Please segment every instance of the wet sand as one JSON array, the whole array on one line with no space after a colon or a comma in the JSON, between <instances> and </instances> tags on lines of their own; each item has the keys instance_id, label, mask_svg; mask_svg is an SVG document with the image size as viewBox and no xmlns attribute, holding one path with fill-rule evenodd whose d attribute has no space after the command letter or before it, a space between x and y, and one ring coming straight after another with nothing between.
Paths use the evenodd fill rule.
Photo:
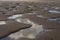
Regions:
<instances>
[{"instance_id":1,"label":"wet sand","mask_svg":"<svg viewBox=\"0 0 60 40\"><path fill-rule=\"evenodd\" d=\"M21 30L8 36L8 37L10 37L11 39L14 39L14 40L20 40L21 37L23 37L22 40L26 39L26 40L31 40L34 39L35 40L36 37L36 35L38 36L36 40L38 39L38 40L41 40L39 39L40 36L37 35L42 35L38 33L44 30L45 31L45 29L47 29L48 33L46 32L46 33L44 32L43 36L45 34L45 35L48 34L49 38L52 37L55 40L55 37L57 38L56 40L59 39L57 38L58 36L55 36L56 35L58 34L60 38L59 31L55 31L55 28L56 30L59 30L60 28L59 26L60 26L59 16L60 17L60 11L59 11L60 10L59 7L60 7L60 5L55 5L55 3L53 4L53 3L49 3L47 4L47 3L35 3L35 2L30 2L29 4L28 2L11 2L11 3L9 2L8 4L6 2L3 2L0 4L2 6L0 7L2 13L6 16L7 16L7 20L6 21L8 20L13 20L16 21L17 20L18 22L25 23L23 24L22 27L24 24L32 24L31 28L25 29L25 30ZM19 14L20 15L21 14L22 16L20 16L15 18L13 17L13 19L12 18L11 19L8 19L8 17L14 16L13 15L16 15ZM13 22L14 23L14 25L12 25L12 23L9 22L8 23L10 23L10 24L7 24L11 26L9 29L13 26L15 26L15 22ZM19 27L17 27L19 23L18 24L16 22L17 26L16 26L18 29ZM52 31L50 32L49 30L52 30L53 29L54 31ZM4 21L5 19L3 19ZM21 26L20 24L19 26ZM15 30L15 28L13 30ZM54 33L56 33L55 35ZM52 34L52 36L50 36ZM56 8L56 7L58 7ZM52 33L50 34L50 33ZM43 37L42 37L44 39ZM2 5L1 4L2 4ZM49 10L50 10L50 11ZM4 12L4 13L3 13ZM58 18L57 17L58 17ZM12 26L11 26L12 25ZM11 31L11 30L10 30ZM54 35L53 35L54 34ZM53 36L53 37L52 37ZM55 36L55 37L54 37ZM48 39L47 40L48 40Z\"/></svg>"}]
</instances>

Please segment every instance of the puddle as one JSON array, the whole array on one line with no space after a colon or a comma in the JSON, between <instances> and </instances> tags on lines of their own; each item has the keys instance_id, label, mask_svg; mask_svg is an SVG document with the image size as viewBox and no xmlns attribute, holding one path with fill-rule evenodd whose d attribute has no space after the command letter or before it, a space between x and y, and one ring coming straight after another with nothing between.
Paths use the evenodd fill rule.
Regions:
<instances>
[{"instance_id":1,"label":"puddle","mask_svg":"<svg viewBox=\"0 0 60 40\"><path fill-rule=\"evenodd\" d=\"M48 21L57 21L59 19L48 19Z\"/></svg>"},{"instance_id":2,"label":"puddle","mask_svg":"<svg viewBox=\"0 0 60 40\"><path fill-rule=\"evenodd\" d=\"M19 17L22 17L23 14L16 14L18 15L13 15L7 18L10 19L15 19Z\"/></svg>"},{"instance_id":3,"label":"puddle","mask_svg":"<svg viewBox=\"0 0 60 40\"><path fill-rule=\"evenodd\" d=\"M27 24L30 24L30 21L29 20L25 18L26 19L22 18L19 18L15 19L15 21Z\"/></svg>"},{"instance_id":4,"label":"puddle","mask_svg":"<svg viewBox=\"0 0 60 40\"><path fill-rule=\"evenodd\" d=\"M51 7L58 10L59 8L60 10L60 7L54 6L56 7Z\"/></svg>"},{"instance_id":5,"label":"puddle","mask_svg":"<svg viewBox=\"0 0 60 40\"><path fill-rule=\"evenodd\" d=\"M60 9L60 7L55 7L55 9Z\"/></svg>"},{"instance_id":6,"label":"puddle","mask_svg":"<svg viewBox=\"0 0 60 40\"><path fill-rule=\"evenodd\" d=\"M49 10L48 12L52 13L56 14L54 13L60 14L60 11L53 10Z\"/></svg>"},{"instance_id":7,"label":"puddle","mask_svg":"<svg viewBox=\"0 0 60 40\"><path fill-rule=\"evenodd\" d=\"M37 14L35 13L25 13L28 14Z\"/></svg>"},{"instance_id":8,"label":"puddle","mask_svg":"<svg viewBox=\"0 0 60 40\"><path fill-rule=\"evenodd\" d=\"M7 18L10 19L15 19L23 16L25 14L16 14L18 15L13 15ZM35 13L25 13L28 14L37 14Z\"/></svg>"},{"instance_id":9,"label":"puddle","mask_svg":"<svg viewBox=\"0 0 60 40\"><path fill-rule=\"evenodd\" d=\"M37 15L37 17L45 18L49 18L42 15Z\"/></svg>"},{"instance_id":10,"label":"puddle","mask_svg":"<svg viewBox=\"0 0 60 40\"><path fill-rule=\"evenodd\" d=\"M0 21L0 25L3 25L7 23L4 21Z\"/></svg>"},{"instance_id":11,"label":"puddle","mask_svg":"<svg viewBox=\"0 0 60 40\"><path fill-rule=\"evenodd\" d=\"M44 10L48 10L47 6L46 8L45 6Z\"/></svg>"}]
</instances>

